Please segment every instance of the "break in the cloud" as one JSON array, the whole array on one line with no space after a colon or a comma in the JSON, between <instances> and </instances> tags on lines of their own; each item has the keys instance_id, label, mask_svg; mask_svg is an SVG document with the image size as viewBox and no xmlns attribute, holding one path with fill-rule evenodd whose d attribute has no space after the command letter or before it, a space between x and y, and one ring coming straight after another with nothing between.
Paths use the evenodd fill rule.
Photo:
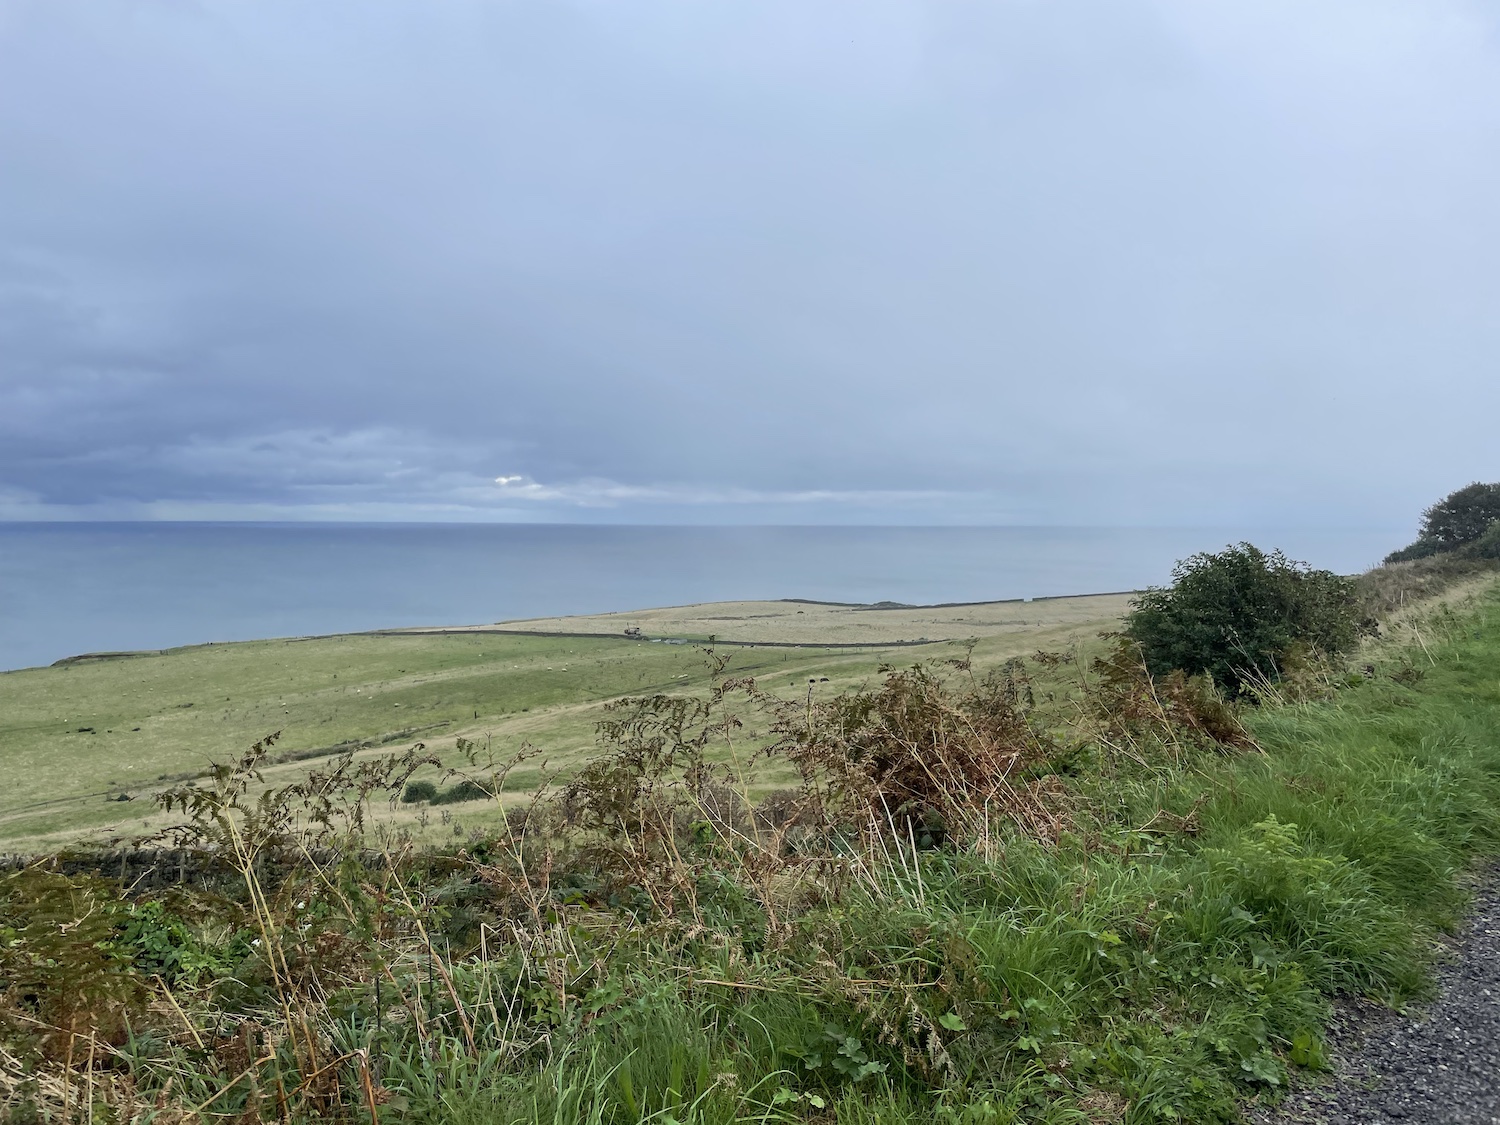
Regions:
<instances>
[{"instance_id":1,"label":"break in the cloud","mask_svg":"<svg viewBox=\"0 0 1500 1125\"><path fill-rule=\"evenodd\" d=\"M897 2L783 0L457 3L128 0L103 6L0 0L0 518L321 518L816 522L1405 523L1433 496L1470 479L1500 477L1492 421L1500 412L1500 212L1500 15L1480 0Z\"/></svg>"}]
</instances>

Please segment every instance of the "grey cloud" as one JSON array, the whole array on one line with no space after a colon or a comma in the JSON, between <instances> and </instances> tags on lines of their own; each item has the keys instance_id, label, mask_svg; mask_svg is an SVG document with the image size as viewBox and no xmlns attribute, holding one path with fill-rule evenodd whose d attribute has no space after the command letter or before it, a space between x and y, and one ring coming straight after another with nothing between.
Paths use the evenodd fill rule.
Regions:
<instances>
[{"instance_id":1,"label":"grey cloud","mask_svg":"<svg viewBox=\"0 0 1500 1125\"><path fill-rule=\"evenodd\" d=\"M0 514L157 513L534 519L1179 522L1256 519L1399 523L1454 482L1497 475L1488 421L1499 407L1496 250L1500 250L1500 51L1493 12L1477 2L804 4L263 4L139 2L88 8L18 0L0 7L0 434ZM493 484L511 474L536 490L521 497Z\"/></svg>"}]
</instances>

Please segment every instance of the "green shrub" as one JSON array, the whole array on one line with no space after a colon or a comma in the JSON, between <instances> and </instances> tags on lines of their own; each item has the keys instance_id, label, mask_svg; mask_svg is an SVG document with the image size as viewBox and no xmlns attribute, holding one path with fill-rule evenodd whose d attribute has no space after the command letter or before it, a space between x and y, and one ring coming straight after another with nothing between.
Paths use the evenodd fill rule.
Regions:
<instances>
[{"instance_id":1,"label":"green shrub","mask_svg":"<svg viewBox=\"0 0 1500 1125\"><path fill-rule=\"evenodd\" d=\"M1150 588L1136 600L1124 633L1138 644L1151 674L1164 675L1178 669L1190 675L1207 674L1229 695L1240 695L1249 683L1277 678L1284 654L1294 645L1308 645L1332 655L1351 649L1365 630L1354 580L1288 560L1280 551L1265 553L1247 542L1215 554L1201 553L1176 564L1171 588Z\"/></svg>"},{"instance_id":2,"label":"green shrub","mask_svg":"<svg viewBox=\"0 0 1500 1125\"><path fill-rule=\"evenodd\" d=\"M413 781L407 784L401 796L402 803L426 802L435 805L443 805L478 800L487 800L493 797L492 791L476 781L465 779L445 789L439 789L435 782L428 780Z\"/></svg>"},{"instance_id":3,"label":"green shrub","mask_svg":"<svg viewBox=\"0 0 1500 1125\"><path fill-rule=\"evenodd\" d=\"M1478 559L1493 560L1500 560L1500 518L1489 525L1483 534L1463 547L1462 551L1464 555Z\"/></svg>"},{"instance_id":4,"label":"green shrub","mask_svg":"<svg viewBox=\"0 0 1500 1125\"><path fill-rule=\"evenodd\" d=\"M430 803L439 805L492 799L494 795L492 791L474 780L465 779L430 797Z\"/></svg>"},{"instance_id":5,"label":"green shrub","mask_svg":"<svg viewBox=\"0 0 1500 1125\"><path fill-rule=\"evenodd\" d=\"M1411 544L1387 555L1384 560L1386 564L1412 561L1429 558L1442 553L1445 548L1437 541L1423 536Z\"/></svg>"},{"instance_id":6,"label":"green shrub","mask_svg":"<svg viewBox=\"0 0 1500 1125\"><path fill-rule=\"evenodd\" d=\"M132 902L119 930L112 942L113 949L129 959L138 973L148 978L154 976L171 985L182 984L192 985L205 975L216 976L227 974L249 951L244 944L248 939L238 934L224 950L208 947L185 921L160 901Z\"/></svg>"},{"instance_id":7,"label":"green shrub","mask_svg":"<svg viewBox=\"0 0 1500 1125\"><path fill-rule=\"evenodd\" d=\"M435 802L439 796L436 784L430 780L412 781L406 786L401 798L402 803Z\"/></svg>"}]
</instances>

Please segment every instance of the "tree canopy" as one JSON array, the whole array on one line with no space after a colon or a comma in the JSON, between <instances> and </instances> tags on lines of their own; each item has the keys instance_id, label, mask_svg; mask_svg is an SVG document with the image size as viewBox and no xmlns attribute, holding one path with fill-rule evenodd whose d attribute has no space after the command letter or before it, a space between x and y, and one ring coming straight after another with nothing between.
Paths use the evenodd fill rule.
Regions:
<instances>
[{"instance_id":1,"label":"tree canopy","mask_svg":"<svg viewBox=\"0 0 1500 1125\"><path fill-rule=\"evenodd\" d=\"M1474 482L1454 492L1425 510L1423 514L1422 537L1439 545L1439 549L1450 549L1480 538L1495 521L1500 520L1500 483Z\"/></svg>"}]
</instances>

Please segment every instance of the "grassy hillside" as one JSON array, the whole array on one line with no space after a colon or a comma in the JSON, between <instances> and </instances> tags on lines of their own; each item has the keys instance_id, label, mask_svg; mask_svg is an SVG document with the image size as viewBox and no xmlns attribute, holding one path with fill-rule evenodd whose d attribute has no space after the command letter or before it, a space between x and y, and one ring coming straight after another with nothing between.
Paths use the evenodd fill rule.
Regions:
<instances>
[{"instance_id":1,"label":"grassy hillside","mask_svg":"<svg viewBox=\"0 0 1500 1125\"><path fill-rule=\"evenodd\" d=\"M718 1125L797 1122L871 1125L1235 1121L1246 1100L1274 1100L1295 1072L1322 1068L1330 997L1356 993L1399 1005L1424 994L1436 936L1460 914L1470 865L1500 848L1500 593L1491 582L1469 606L1406 619L1402 638L1369 651L1353 676L1313 674L1239 716L1226 741L1206 738L1169 682L1142 681L1126 667L1045 664L1051 675L1080 678L1072 734L1023 721L1057 700L1016 666L989 682L954 668L904 675L822 706L787 707L725 687L725 706L764 709L787 736L774 753L802 766L827 816L808 807L752 816L698 771L701 751L730 729L717 716L660 704L629 714L572 800L442 859L298 861L282 883L245 855L246 899L182 890L130 900L111 882L28 871L0 880L8 987L0 1004L0 1103L40 1116L87 1096L98 1120L307 1120ZM945 822L917 821L856 785L861 757L922 746L903 782L953 800ZM199 820L224 853L282 846L274 821L236 811L232 783ZM1006 783L965 807L965 781L1008 761Z\"/></svg>"},{"instance_id":2,"label":"grassy hillside","mask_svg":"<svg viewBox=\"0 0 1500 1125\"><path fill-rule=\"evenodd\" d=\"M24 671L0 676L0 759L9 783L0 799L0 839L22 843L44 835L114 825L122 815L118 794L146 797L180 774L200 772L210 760L228 761L270 731L285 732L278 749L285 756L362 740L387 747L423 739L440 747L460 733L516 744L529 739L563 763L591 751L596 702L630 692L674 691L704 678L702 655L692 648L612 639L580 640L490 635L464 636L357 636L205 646L154 655ZM747 671L805 679L808 668L870 669L871 659L767 649L740 659ZM273 780L306 769L303 761L270 773Z\"/></svg>"},{"instance_id":3,"label":"grassy hillside","mask_svg":"<svg viewBox=\"0 0 1500 1125\"><path fill-rule=\"evenodd\" d=\"M91 660L0 675L0 770L8 782L0 791L0 851L37 851L89 834L140 834L163 822L148 809L150 795L180 776L201 773L210 760L228 761L269 732L283 731L277 755L288 760L267 770L267 782L278 785L305 771L312 752L351 743L370 743L369 755L419 740L443 753L462 735L509 753L528 741L553 765L567 772L591 755L602 702L622 695L702 689L707 679L702 654L696 646L626 640L616 634L591 638L526 636L495 632L359 635L200 646L125 658ZM990 630L977 651L982 663L1077 639L1085 643L1117 621L1124 602L1118 599L1057 599L1030 610L1020 603L965 609L943 635L968 636L959 626ZM744 647L731 648L734 674L756 676L769 688L800 695L814 676L824 697L869 679L881 663L957 652L952 646L884 649L878 645L863 649ZM760 603L743 614L758 625L772 611L793 618L801 640L852 639L851 626L801 626L795 605ZM857 632L862 641L929 628L926 616L901 613L884 633ZM458 810L468 827L496 818L493 809ZM537 626L570 631L577 622L560 618ZM402 808L390 816L410 822L419 812ZM670 634L653 618L653 635ZM732 621L715 626L732 637Z\"/></svg>"}]
</instances>

